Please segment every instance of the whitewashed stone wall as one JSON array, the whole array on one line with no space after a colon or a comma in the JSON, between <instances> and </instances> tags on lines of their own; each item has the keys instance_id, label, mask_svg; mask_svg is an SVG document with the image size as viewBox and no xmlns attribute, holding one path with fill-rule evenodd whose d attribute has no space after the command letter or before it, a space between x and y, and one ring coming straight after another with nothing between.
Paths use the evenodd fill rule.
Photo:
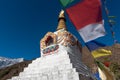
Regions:
<instances>
[{"instance_id":1,"label":"whitewashed stone wall","mask_svg":"<svg viewBox=\"0 0 120 80\"><path fill-rule=\"evenodd\" d=\"M29 66L24 69L25 70L18 75L20 76L11 77L13 78L7 80L83 80L79 78L79 74L81 74L86 77L92 77L92 75L87 67L81 62L80 55L81 54L77 53L77 50L76 50L73 55L73 52L69 50L71 52L68 52L68 48L64 48L60 47L62 48L58 50L58 51L53 54L49 55L39 58L38 58L32 62ZM88 80L90 80L89 78Z\"/></svg>"}]
</instances>

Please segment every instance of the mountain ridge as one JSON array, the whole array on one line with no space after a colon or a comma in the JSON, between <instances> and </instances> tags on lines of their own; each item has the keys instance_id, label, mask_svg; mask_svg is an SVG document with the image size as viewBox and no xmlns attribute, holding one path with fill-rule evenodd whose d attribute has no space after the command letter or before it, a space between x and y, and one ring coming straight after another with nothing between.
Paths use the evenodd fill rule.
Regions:
<instances>
[{"instance_id":1,"label":"mountain ridge","mask_svg":"<svg viewBox=\"0 0 120 80\"><path fill-rule=\"evenodd\" d=\"M12 78L14 76L18 76L20 72L21 72L25 69L24 68L28 66L28 64L32 62L31 60L25 60L25 61L18 63L15 64L7 67L5 67L1 69L0 70L0 80L6 80Z\"/></svg>"},{"instance_id":2,"label":"mountain ridge","mask_svg":"<svg viewBox=\"0 0 120 80\"><path fill-rule=\"evenodd\" d=\"M0 69L6 67L10 66L14 64L19 63L24 61L24 58L17 58L15 59L3 57L0 56Z\"/></svg>"}]
</instances>

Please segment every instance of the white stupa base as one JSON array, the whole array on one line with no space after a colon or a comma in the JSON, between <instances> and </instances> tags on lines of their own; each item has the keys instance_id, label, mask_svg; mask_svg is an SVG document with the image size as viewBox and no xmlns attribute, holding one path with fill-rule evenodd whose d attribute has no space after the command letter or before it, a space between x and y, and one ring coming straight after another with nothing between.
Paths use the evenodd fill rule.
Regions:
<instances>
[{"instance_id":1,"label":"white stupa base","mask_svg":"<svg viewBox=\"0 0 120 80\"><path fill-rule=\"evenodd\" d=\"M59 51L54 53L54 54L49 55L39 58L38 58L32 62L32 63L28 65L29 66L23 69L25 70L18 75L20 76L11 77L13 78L7 80L81 80L83 79L80 79L80 75L83 75L85 79L86 80L94 80L89 78L92 77L92 74L90 73L88 68L84 65L82 63L79 59L79 56L76 56L71 54L65 50L59 50Z\"/></svg>"}]
</instances>

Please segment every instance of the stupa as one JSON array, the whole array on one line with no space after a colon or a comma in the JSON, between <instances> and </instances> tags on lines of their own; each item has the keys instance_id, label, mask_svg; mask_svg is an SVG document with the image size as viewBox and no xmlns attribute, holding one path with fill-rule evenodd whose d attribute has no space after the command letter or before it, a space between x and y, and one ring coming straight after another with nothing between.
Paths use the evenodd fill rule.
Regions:
<instances>
[{"instance_id":1,"label":"stupa","mask_svg":"<svg viewBox=\"0 0 120 80\"><path fill-rule=\"evenodd\" d=\"M86 65L85 66L81 60L82 51L81 50L81 45L75 36L68 31L67 32L66 21L64 14L64 11L62 10L59 15L57 30L54 32L49 32L41 39L40 44L41 53L41 57L35 60L34 59L32 63L27 66L29 67L24 68L23 72L20 72L19 76L11 77L13 78L7 80L95 80L95 78L88 67Z\"/></svg>"}]
</instances>

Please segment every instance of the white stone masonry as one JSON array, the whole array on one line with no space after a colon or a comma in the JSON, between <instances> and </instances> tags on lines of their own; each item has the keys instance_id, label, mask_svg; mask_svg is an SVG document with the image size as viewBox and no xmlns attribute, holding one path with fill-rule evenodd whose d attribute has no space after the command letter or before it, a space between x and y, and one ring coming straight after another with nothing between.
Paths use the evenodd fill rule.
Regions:
<instances>
[{"instance_id":1,"label":"white stone masonry","mask_svg":"<svg viewBox=\"0 0 120 80\"><path fill-rule=\"evenodd\" d=\"M60 49L62 50L57 50L59 51L53 54L49 55L39 58L38 58L32 62L32 63L27 66L29 67L24 68L24 71L22 72L20 72L19 76L11 77L13 78L7 80L82 80L79 78L79 74L81 74L87 77L88 75L90 78L91 74L88 68L84 65L83 64L80 60L79 56L73 54L69 52L65 49Z\"/></svg>"}]
</instances>

